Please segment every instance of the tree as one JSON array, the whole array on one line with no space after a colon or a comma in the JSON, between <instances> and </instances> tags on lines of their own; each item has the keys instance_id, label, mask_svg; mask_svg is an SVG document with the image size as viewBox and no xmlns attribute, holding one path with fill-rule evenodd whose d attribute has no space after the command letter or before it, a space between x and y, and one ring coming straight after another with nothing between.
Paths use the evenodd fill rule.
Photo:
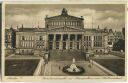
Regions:
<instances>
[{"instance_id":1,"label":"tree","mask_svg":"<svg viewBox=\"0 0 128 83\"><path fill-rule=\"evenodd\" d=\"M120 39L115 43L114 43L113 47L113 51L121 51L121 50L125 51L125 40L121 39Z\"/></svg>"},{"instance_id":2,"label":"tree","mask_svg":"<svg viewBox=\"0 0 128 83\"><path fill-rule=\"evenodd\" d=\"M11 28L11 33L12 39L11 37L12 48L15 48L15 45L16 41L15 43L16 37L14 29Z\"/></svg>"}]
</instances>

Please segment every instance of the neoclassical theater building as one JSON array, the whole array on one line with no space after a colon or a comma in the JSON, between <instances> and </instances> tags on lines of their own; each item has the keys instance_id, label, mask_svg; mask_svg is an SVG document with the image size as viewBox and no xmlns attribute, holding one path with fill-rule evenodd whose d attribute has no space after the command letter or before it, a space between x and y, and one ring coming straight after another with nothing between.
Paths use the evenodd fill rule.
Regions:
<instances>
[{"instance_id":1,"label":"neoclassical theater building","mask_svg":"<svg viewBox=\"0 0 128 83\"><path fill-rule=\"evenodd\" d=\"M86 21L83 16L77 17L69 15L67 10L64 8L63 7L61 14L57 16L50 17L46 16L45 19L45 28L42 28L38 26L35 28L26 27L22 25L21 27L17 27L15 30L12 26L10 29L6 29L5 32L5 39L6 53L10 53L13 52L16 54L32 54L36 55L41 52L43 51L56 50L82 50L86 52L86 50L89 50L95 52L103 52L106 50L110 50L112 46L113 42L115 42L114 32L110 29L105 28L100 29L100 28L98 25L97 28L89 29L85 27L84 26L84 20Z\"/></svg>"}]
</instances>

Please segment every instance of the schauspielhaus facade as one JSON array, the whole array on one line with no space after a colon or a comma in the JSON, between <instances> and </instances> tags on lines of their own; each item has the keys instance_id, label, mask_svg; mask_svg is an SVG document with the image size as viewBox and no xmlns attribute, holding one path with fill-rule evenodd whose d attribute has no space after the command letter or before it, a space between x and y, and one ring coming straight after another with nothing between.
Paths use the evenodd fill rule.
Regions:
<instances>
[{"instance_id":1,"label":"schauspielhaus facade","mask_svg":"<svg viewBox=\"0 0 128 83\"><path fill-rule=\"evenodd\" d=\"M61 14L57 16L50 17L46 16L45 21L45 28L37 27L36 28L24 27L23 25L20 27L17 26L17 29L13 29L13 27L10 28L5 30L5 39L6 53L9 53L14 52L15 54L24 55L37 55L49 50L81 50L86 52L88 50L95 52L101 52L110 51L114 42L115 42L114 35L114 31L113 33L112 29L108 29L106 28L102 29L101 30L99 26L96 27L98 28L88 29L85 27L84 26L84 21L86 21L87 20L83 18L85 17L77 17L69 15L67 10L64 7Z\"/></svg>"}]
</instances>

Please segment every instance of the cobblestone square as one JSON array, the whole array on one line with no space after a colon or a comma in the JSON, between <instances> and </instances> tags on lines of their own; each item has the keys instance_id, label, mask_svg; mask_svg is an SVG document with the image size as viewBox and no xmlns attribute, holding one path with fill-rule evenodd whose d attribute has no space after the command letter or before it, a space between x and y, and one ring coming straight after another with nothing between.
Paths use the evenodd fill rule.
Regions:
<instances>
[{"instance_id":1,"label":"cobblestone square","mask_svg":"<svg viewBox=\"0 0 128 83\"><path fill-rule=\"evenodd\" d=\"M64 66L72 64L72 62L70 61L59 61L55 62L57 61L51 61L53 62L49 62L48 65L48 70L49 70L51 71L45 71L48 73L49 72L49 75L54 76L72 76L64 73L63 73L62 69ZM101 70L93 65L92 67L88 66L90 65L88 61L80 61L76 62L76 65L82 66L85 70L85 71L86 72L79 76L104 76L108 75L106 74ZM60 70L59 68L60 66Z\"/></svg>"}]
</instances>

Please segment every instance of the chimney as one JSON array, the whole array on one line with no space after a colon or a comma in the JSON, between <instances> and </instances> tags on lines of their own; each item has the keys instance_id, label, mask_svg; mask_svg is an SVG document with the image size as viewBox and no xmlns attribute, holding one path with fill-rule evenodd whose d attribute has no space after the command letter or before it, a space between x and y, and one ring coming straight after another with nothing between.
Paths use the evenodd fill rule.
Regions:
<instances>
[{"instance_id":1,"label":"chimney","mask_svg":"<svg viewBox=\"0 0 128 83\"><path fill-rule=\"evenodd\" d=\"M37 28L39 29L39 21L38 24Z\"/></svg>"},{"instance_id":2,"label":"chimney","mask_svg":"<svg viewBox=\"0 0 128 83\"><path fill-rule=\"evenodd\" d=\"M16 26L17 28L18 30L18 26Z\"/></svg>"}]
</instances>

